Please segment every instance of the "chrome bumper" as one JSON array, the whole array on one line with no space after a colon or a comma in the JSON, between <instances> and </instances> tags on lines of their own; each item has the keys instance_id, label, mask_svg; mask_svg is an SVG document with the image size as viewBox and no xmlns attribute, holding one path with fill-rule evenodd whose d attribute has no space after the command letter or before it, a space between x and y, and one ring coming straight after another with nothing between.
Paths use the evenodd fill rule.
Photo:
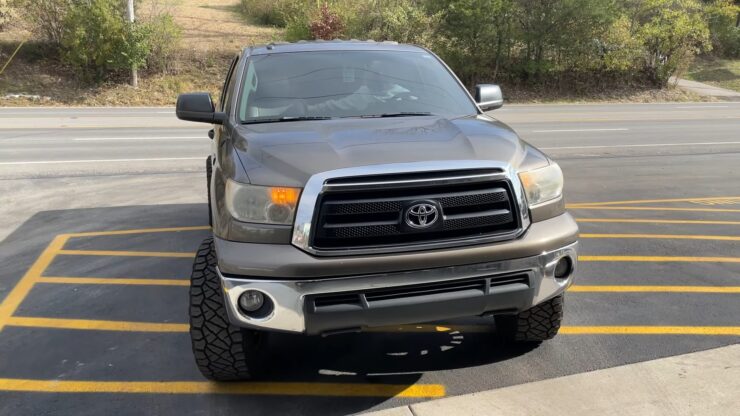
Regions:
<instances>
[{"instance_id":1,"label":"chrome bumper","mask_svg":"<svg viewBox=\"0 0 740 416\"><path fill-rule=\"evenodd\" d=\"M404 272L388 273L314 280L257 280L229 277L219 274L225 295L227 310L231 321L234 325L259 329L302 333L307 331L305 297L320 294L336 294L385 288L433 283L466 278L488 277L516 272L529 272L530 278L531 302L527 302L525 309L540 303L564 292L572 283L577 261L577 242L558 249L530 257L485 263L437 268ZM271 299L275 308L267 317L256 319L245 315L238 309L238 298L245 291L251 289L261 291ZM555 279L554 274L555 264L561 257L570 256L573 266L572 272L565 279Z\"/></svg>"}]
</instances>

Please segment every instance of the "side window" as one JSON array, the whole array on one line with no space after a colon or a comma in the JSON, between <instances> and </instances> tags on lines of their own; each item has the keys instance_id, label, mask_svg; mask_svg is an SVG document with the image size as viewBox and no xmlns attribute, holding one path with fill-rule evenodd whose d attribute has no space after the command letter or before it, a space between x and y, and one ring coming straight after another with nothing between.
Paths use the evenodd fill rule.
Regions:
<instances>
[{"instance_id":1,"label":"side window","mask_svg":"<svg viewBox=\"0 0 740 416\"><path fill-rule=\"evenodd\" d=\"M232 61L226 78L223 86L219 102L219 107L221 111L225 111L225 107L226 103L230 102L232 91L231 87L233 76L238 60L239 56L235 56Z\"/></svg>"},{"instance_id":2,"label":"side window","mask_svg":"<svg viewBox=\"0 0 740 416\"><path fill-rule=\"evenodd\" d=\"M245 120L249 117L256 117L260 115L258 109L249 105L250 96L257 90L258 85L258 81L253 62L253 60L249 59L248 63L246 75L244 79L244 85L242 89L242 95L239 101L239 120Z\"/></svg>"}]
</instances>

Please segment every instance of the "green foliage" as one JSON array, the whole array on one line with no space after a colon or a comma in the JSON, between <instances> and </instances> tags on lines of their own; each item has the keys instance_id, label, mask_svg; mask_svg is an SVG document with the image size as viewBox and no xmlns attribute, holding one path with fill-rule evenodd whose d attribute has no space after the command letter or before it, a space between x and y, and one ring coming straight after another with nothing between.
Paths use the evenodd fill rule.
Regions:
<instances>
[{"instance_id":1,"label":"green foliage","mask_svg":"<svg viewBox=\"0 0 740 416\"><path fill-rule=\"evenodd\" d=\"M346 19L348 22L347 37L361 39L373 39L377 41L384 41L388 40L431 47L435 44L437 32L441 21L441 12L431 12L424 7L424 2L417 0L386 0L384 1L371 1L364 4L360 2L356 13Z\"/></svg>"},{"instance_id":2,"label":"green foliage","mask_svg":"<svg viewBox=\"0 0 740 416\"><path fill-rule=\"evenodd\" d=\"M430 3L431 10L441 16L441 25L440 30L445 40L437 52L450 64L466 83L472 84L487 77L497 78L499 74L510 66L514 41L514 17L512 13L515 7L514 0L437 0Z\"/></svg>"},{"instance_id":3,"label":"green foliage","mask_svg":"<svg viewBox=\"0 0 740 416\"><path fill-rule=\"evenodd\" d=\"M286 27L290 24L295 23L295 18L303 14L307 7L312 5L316 8L316 2L309 0L240 0L241 9L244 14L252 18L256 23L265 25L281 27Z\"/></svg>"},{"instance_id":4,"label":"green foliage","mask_svg":"<svg viewBox=\"0 0 740 416\"><path fill-rule=\"evenodd\" d=\"M714 0L709 6L707 11L711 36L711 41L713 49L716 55L720 57L733 58L740 58L740 2L736 2L732 0Z\"/></svg>"},{"instance_id":5,"label":"green foliage","mask_svg":"<svg viewBox=\"0 0 740 416\"><path fill-rule=\"evenodd\" d=\"M151 31L148 26L128 22L125 18L119 0L85 0L73 4L69 9L63 22L64 26L61 41L63 48L62 56L65 62L79 70L82 77L89 80L101 81L112 71L144 66L150 50L149 40Z\"/></svg>"},{"instance_id":6,"label":"green foliage","mask_svg":"<svg viewBox=\"0 0 740 416\"><path fill-rule=\"evenodd\" d=\"M166 13L162 13L145 22L145 27L148 32L148 43L150 48L150 52L146 59L146 64L148 68L162 73L166 73L172 70L171 66L178 48L178 43L181 37L182 32L180 27L176 24L172 16Z\"/></svg>"},{"instance_id":7,"label":"green foliage","mask_svg":"<svg viewBox=\"0 0 740 416\"><path fill-rule=\"evenodd\" d=\"M649 78L658 85L666 85L670 76L674 75L677 70L686 68L696 54L712 47L709 41L709 29L702 4L695 0L634 0L626 4L627 10L637 24L634 34L641 42L644 54L644 68Z\"/></svg>"},{"instance_id":8,"label":"green foliage","mask_svg":"<svg viewBox=\"0 0 740 416\"><path fill-rule=\"evenodd\" d=\"M293 42L295 41L311 39L311 31L309 23L305 19L297 18L291 18L287 24L285 28L285 34L284 36L287 41Z\"/></svg>"},{"instance_id":9,"label":"green foliage","mask_svg":"<svg viewBox=\"0 0 740 416\"><path fill-rule=\"evenodd\" d=\"M378 41L391 40L431 47L436 41L436 35L441 22L441 13L427 11L425 0L367 0L363 1L343 0L297 0L290 2L290 8L281 5L281 1L276 2L276 6L269 8L268 3L262 0L242 0L245 12L257 21L281 26L285 21L286 32L285 37L287 41L310 40L316 37L311 31L312 26L319 26L326 17L321 8L326 5L330 14L337 16L337 22L341 23L341 30L331 32L335 35L348 39L373 39ZM260 10L270 9L269 13Z\"/></svg>"}]
</instances>

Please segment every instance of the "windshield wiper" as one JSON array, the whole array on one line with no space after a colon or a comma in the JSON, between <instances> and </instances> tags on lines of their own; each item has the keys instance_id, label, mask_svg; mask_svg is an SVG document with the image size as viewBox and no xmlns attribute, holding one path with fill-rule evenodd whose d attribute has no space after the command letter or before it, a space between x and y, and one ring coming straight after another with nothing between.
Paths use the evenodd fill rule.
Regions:
<instances>
[{"instance_id":1,"label":"windshield wiper","mask_svg":"<svg viewBox=\"0 0 740 416\"><path fill-rule=\"evenodd\" d=\"M362 118L384 118L397 117L420 116L430 116L434 115L430 112L399 112L395 113L387 113L372 115L365 115L359 116Z\"/></svg>"},{"instance_id":2,"label":"windshield wiper","mask_svg":"<svg viewBox=\"0 0 740 416\"><path fill-rule=\"evenodd\" d=\"M287 117L267 118L262 118L244 121L243 120L242 124L253 124L266 123L289 122L296 121L319 120L328 120L333 117L313 116L298 116L294 117L286 116Z\"/></svg>"}]
</instances>

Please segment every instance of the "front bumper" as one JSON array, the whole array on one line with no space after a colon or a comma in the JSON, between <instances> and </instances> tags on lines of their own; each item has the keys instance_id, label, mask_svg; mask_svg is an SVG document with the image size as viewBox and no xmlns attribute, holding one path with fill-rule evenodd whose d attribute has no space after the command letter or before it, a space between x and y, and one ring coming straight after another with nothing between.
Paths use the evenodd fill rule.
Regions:
<instances>
[{"instance_id":1,"label":"front bumper","mask_svg":"<svg viewBox=\"0 0 740 416\"><path fill-rule=\"evenodd\" d=\"M524 310L562 293L572 284L577 258L577 227L568 213L553 219L532 224L526 235L517 240L487 245L477 249L470 247L455 250L471 251L486 249L490 252L489 261L443 266L438 266L433 262L424 268L404 271L385 271L389 256L374 256L378 271L359 275L299 277L277 279L265 276L255 277L222 273L219 240L216 247L219 258L219 273L224 291L227 309L231 322L238 326L269 330L317 334L340 330L352 330L366 327L425 322L491 313L513 313ZM274 304L274 310L266 317L254 318L245 315L238 309L238 299L243 292L250 289L262 291ZM524 245L528 248L540 246L534 255L503 259L499 256L512 247ZM573 267L571 272L565 279L554 278L554 268L559 258L570 257ZM456 258L454 254L437 251L437 258ZM548 233L555 222L559 223L559 233ZM285 258L272 254L273 261L284 264ZM234 244L221 240L220 245L234 250ZM243 252L243 258L254 257L254 253ZM568 241L553 247L551 243Z\"/></svg>"}]
</instances>

